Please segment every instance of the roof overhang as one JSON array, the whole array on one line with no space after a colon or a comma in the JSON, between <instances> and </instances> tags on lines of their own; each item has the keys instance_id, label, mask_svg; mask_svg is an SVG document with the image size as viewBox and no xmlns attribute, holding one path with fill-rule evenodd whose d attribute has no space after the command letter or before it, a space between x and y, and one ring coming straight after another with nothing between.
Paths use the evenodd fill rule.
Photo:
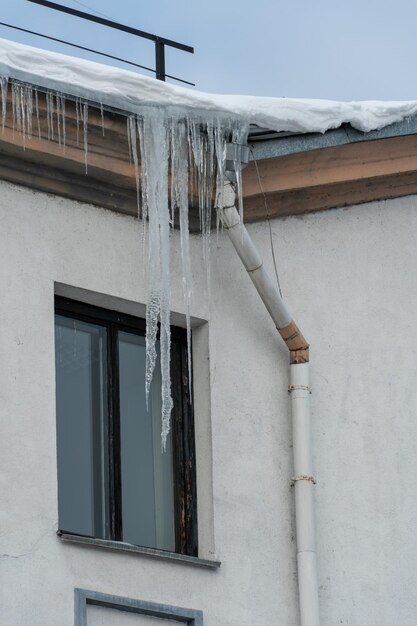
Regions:
<instances>
[{"instance_id":1,"label":"roof overhang","mask_svg":"<svg viewBox=\"0 0 417 626\"><path fill-rule=\"evenodd\" d=\"M128 72L0 40L0 75L25 82L39 90L39 131L26 138L14 128L10 92L4 131L0 136L0 178L22 185L89 203L130 215L137 215L137 199L134 166L130 161L126 127L126 116L137 113L144 106L164 106L203 112L212 117L218 114L234 114L252 122L249 138L253 160L243 172L243 191L246 221L262 220L268 216L286 216L417 193L417 103L338 103L206 94L176 87ZM49 88L69 95L66 101L66 144L64 150L57 131L52 138L48 124L45 91ZM74 97L90 104L88 124L88 173L85 172L85 157L82 133L79 128ZM198 199L191 197L190 228L198 228ZM103 115L97 102L103 104Z\"/></svg>"},{"instance_id":2,"label":"roof overhang","mask_svg":"<svg viewBox=\"0 0 417 626\"><path fill-rule=\"evenodd\" d=\"M287 216L417 193L417 118L406 122L393 125L384 131L364 134L347 127L328 131L324 134L285 135L250 143L252 160L243 172L243 190L246 222L262 220L268 217ZM98 110L90 108L88 124L88 173L86 174L83 140L77 127L75 105L67 101L66 112L66 147L59 146L57 131L53 139L49 139L45 95L39 94L40 138L35 132L30 139L13 130L12 106L8 107L4 133L0 135L0 178L35 189L89 203L129 215L137 215L136 185L133 165L130 161L126 130L126 119L119 113L104 110L103 118ZM189 212L194 228L198 227L198 203L196 198ZM263 195L254 161L254 156L257 161Z\"/></svg>"}]
</instances>

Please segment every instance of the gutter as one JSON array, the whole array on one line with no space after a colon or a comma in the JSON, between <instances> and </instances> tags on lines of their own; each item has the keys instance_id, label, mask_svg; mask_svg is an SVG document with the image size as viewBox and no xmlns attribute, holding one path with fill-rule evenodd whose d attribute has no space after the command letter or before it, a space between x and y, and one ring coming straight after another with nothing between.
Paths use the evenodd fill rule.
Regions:
<instances>
[{"instance_id":1,"label":"gutter","mask_svg":"<svg viewBox=\"0 0 417 626\"><path fill-rule=\"evenodd\" d=\"M309 369L309 344L302 334L264 266L262 260L243 223L235 206L236 194L231 182L227 182L224 187L223 200L220 215L224 226L232 243L262 300L289 352L290 370L290 384L288 389L290 394L292 419L294 475L292 479L295 493L297 560L300 616L300 626L320 626L318 591L317 562L315 539L314 498L313 489L315 481L313 474L312 459Z\"/></svg>"}]
</instances>

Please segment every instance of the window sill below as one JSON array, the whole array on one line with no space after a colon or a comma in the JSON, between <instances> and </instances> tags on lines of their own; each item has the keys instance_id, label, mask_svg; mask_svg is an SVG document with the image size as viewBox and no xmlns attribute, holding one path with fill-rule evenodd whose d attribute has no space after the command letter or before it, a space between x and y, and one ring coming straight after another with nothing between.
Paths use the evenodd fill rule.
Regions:
<instances>
[{"instance_id":1,"label":"window sill below","mask_svg":"<svg viewBox=\"0 0 417 626\"><path fill-rule=\"evenodd\" d=\"M58 531L57 535L62 541L90 546L135 554L159 560L167 561L209 569L218 569L221 565L220 561L205 559L166 551L157 549L138 546L132 544L121 542L74 535Z\"/></svg>"}]
</instances>

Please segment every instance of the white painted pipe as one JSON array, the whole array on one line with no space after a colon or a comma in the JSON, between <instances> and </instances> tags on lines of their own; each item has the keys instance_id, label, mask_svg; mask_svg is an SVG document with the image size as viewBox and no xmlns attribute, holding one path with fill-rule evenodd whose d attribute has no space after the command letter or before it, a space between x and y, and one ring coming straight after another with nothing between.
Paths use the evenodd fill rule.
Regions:
<instances>
[{"instance_id":1,"label":"white painted pipe","mask_svg":"<svg viewBox=\"0 0 417 626\"><path fill-rule=\"evenodd\" d=\"M286 327L291 323L292 317L287 307L278 293L272 280L265 268L261 258L246 228L240 221L240 217L235 205L235 193L230 183L226 183L223 195L223 200L224 204L222 212L222 217L223 223L233 244L249 275L273 320L278 329Z\"/></svg>"},{"instance_id":2,"label":"white painted pipe","mask_svg":"<svg viewBox=\"0 0 417 626\"><path fill-rule=\"evenodd\" d=\"M319 612L317 568L317 561L315 541L314 497L314 483L312 461L310 400L309 369L309 362L290 365L290 390L292 413L294 472L295 507L296 514L297 564L300 607L300 618L301 626L320 626Z\"/></svg>"},{"instance_id":3,"label":"white painted pipe","mask_svg":"<svg viewBox=\"0 0 417 626\"><path fill-rule=\"evenodd\" d=\"M317 563L315 540L314 503L311 434L309 362L297 363L290 364L290 387L293 432L294 482L296 516L297 562L300 612L300 626L320 626L318 592ZM235 193L231 184L226 182L223 197L222 220L230 238L251 279L279 331L287 327L296 328L292 316L275 287L274 283L263 265L262 260L245 226L241 224L239 214L235 207Z\"/></svg>"}]
</instances>

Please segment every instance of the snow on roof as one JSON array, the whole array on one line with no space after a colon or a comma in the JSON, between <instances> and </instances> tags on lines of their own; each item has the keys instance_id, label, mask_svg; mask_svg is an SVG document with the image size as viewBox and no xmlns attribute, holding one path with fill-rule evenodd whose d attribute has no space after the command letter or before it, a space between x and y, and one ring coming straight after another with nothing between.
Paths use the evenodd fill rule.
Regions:
<instances>
[{"instance_id":1,"label":"snow on roof","mask_svg":"<svg viewBox=\"0 0 417 626\"><path fill-rule=\"evenodd\" d=\"M0 39L0 76L12 78L35 85L133 113L143 110L144 105L206 112L208 117L222 114L241 117L245 121L276 132L286 131L298 133L319 132L323 133L344 123L348 123L356 129L366 132L382 128L417 113L417 102L364 101L360 102L341 102L326 100L301 99L211 94L168 84L133 72Z\"/></svg>"}]
</instances>

